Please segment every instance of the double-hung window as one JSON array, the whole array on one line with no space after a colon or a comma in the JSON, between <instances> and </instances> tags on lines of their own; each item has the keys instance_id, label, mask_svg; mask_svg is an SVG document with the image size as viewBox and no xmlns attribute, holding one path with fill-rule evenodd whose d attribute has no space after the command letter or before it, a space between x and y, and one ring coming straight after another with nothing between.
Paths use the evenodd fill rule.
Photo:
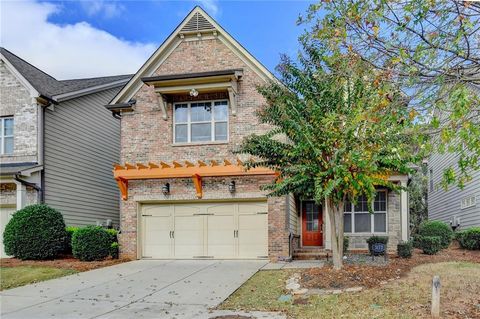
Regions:
<instances>
[{"instance_id":1,"label":"double-hung window","mask_svg":"<svg viewBox=\"0 0 480 319\"><path fill-rule=\"evenodd\" d=\"M228 103L225 99L220 101L197 102L185 103L180 103L174 104L174 143L190 143L201 142L224 141L228 141Z\"/></svg>"},{"instance_id":2,"label":"double-hung window","mask_svg":"<svg viewBox=\"0 0 480 319\"><path fill-rule=\"evenodd\" d=\"M378 190L374 201L373 214L370 213L368 209L368 204L366 196L362 196L358 199L356 204L346 201L344 208L344 231L347 233L387 233L387 190Z\"/></svg>"},{"instance_id":3,"label":"double-hung window","mask_svg":"<svg viewBox=\"0 0 480 319\"><path fill-rule=\"evenodd\" d=\"M14 121L13 117L1 117L0 120L0 154L13 154L14 144Z\"/></svg>"}]
</instances>

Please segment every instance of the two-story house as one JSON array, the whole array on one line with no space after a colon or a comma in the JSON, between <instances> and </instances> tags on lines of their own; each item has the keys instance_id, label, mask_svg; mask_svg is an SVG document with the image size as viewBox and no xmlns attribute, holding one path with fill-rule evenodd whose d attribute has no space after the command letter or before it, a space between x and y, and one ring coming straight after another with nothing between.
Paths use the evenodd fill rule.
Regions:
<instances>
[{"instance_id":1,"label":"two-story house","mask_svg":"<svg viewBox=\"0 0 480 319\"><path fill-rule=\"evenodd\" d=\"M267 197L261 186L275 179L275 172L264 168L257 168L246 171L242 164L246 158L235 153L244 138L253 133L263 133L272 128L259 122L255 114L266 102L256 88L276 79L270 72L201 8L196 6L106 107L121 119L121 164L115 165L114 175L122 194L120 228L121 255L139 258L267 258L273 260L291 259L294 253L315 253L330 249L330 230L325 208L310 201L301 201L293 195L281 197ZM345 233L349 236L352 248L367 249L365 239L373 234L390 236L389 248L393 249L400 240L408 240L408 205L406 192L395 192L384 189L378 191L374 214L369 214L366 200L360 199L357 205L347 205L345 211ZM394 176L396 182L406 185L408 176Z\"/></svg>"},{"instance_id":2,"label":"two-story house","mask_svg":"<svg viewBox=\"0 0 480 319\"><path fill-rule=\"evenodd\" d=\"M111 163L119 160L120 123L104 107L128 80L129 75L59 81L2 47L0 53L0 212L1 221L0 238L7 222L14 211L34 203L45 203L59 210L69 225L82 225L111 222L118 225L119 219L119 201L118 190L110 169ZM2 254L4 244L0 244Z\"/></svg>"}]
</instances>

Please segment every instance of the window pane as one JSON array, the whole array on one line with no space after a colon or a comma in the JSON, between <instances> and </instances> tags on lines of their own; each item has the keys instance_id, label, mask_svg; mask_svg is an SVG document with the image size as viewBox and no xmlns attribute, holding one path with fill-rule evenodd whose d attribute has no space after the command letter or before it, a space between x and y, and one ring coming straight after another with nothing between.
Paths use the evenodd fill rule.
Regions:
<instances>
[{"instance_id":1,"label":"window pane","mask_svg":"<svg viewBox=\"0 0 480 319\"><path fill-rule=\"evenodd\" d=\"M191 121L194 122L207 121L211 121L211 105L210 101L205 103L192 103L191 106Z\"/></svg>"},{"instance_id":2,"label":"window pane","mask_svg":"<svg viewBox=\"0 0 480 319\"><path fill-rule=\"evenodd\" d=\"M371 232L371 217L369 213L356 213L358 214L354 214L354 215L355 223L354 221L355 228L355 232Z\"/></svg>"},{"instance_id":3,"label":"window pane","mask_svg":"<svg viewBox=\"0 0 480 319\"><path fill-rule=\"evenodd\" d=\"M175 121L176 123L187 122L188 120L188 108L187 104L177 104L179 105L175 105Z\"/></svg>"},{"instance_id":4,"label":"window pane","mask_svg":"<svg viewBox=\"0 0 480 319\"><path fill-rule=\"evenodd\" d=\"M8 118L4 120L4 135L7 136L12 136L13 134L13 120L12 118Z\"/></svg>"},{"instance_id":5,"label":"window pane","mask_svg":"<svg viewBox=\"0 0 480 319\"><path fill-rule=\"evenodd\" d=\"M351 202L347 201L345 201L344 206L344 212L351 212Z\"/></svg>"},{"instance_id":6,"label":"window pane","mask_svg":"<svg viewBox=\"0 0 480 319\"><path fill-rule=\"evenodd\" d=\"M214 119L217 121L227 121L228 119L228 106L226 101L222 101L220 102L215 102L214 115Z\"/></svg>"},{"instance_id":7,"label":"window pane","mask_svg":"<svg viewBox=\"0 0 480 319\"><path fill-rule=\"evenodd\" d=\"M13 137L6 137L5 136L4 141L5 154L12 154L13 152Z\"/></svg>"},{"instance_id":8,"label":"window pane","mask_svg":"<svg viewBox=\"0 0 480 319\"><path fill-rule=\"evenodd\" d=\"M210 141L211 139L211 124L209 123L206 123L202 124L192 124L191 127L191 140L192 142L199 141Z\"/></svg>"},{"instance_id":9,"label":"window pane","mask_svg":"<svg viewBox=\"0 0 480 319\"><path fill-rule=\"evenodd\" d=\"M175 142L179 143L188 142L187 138L188 134L188 129L187 124L178 124L176 125L175 126Z\"/></svg>"},{"instance_id":10,"label":"window pane","mask_svg":"<svg viewBox=\"0 0 480 319\"><path fill-rule=\"evenodd\" d=\"M374 213L374 231L377 232L386 232L386 214L384 213Z\"/></svg>"},{"instance_id":11,"label":"window pane","mask_svg":"<svg viewBox=\"0 0 480 319\"><path fill-rule=\"evenodd\" d=\"M352 230L351 223L351 214L344 214L344 232L349 232L349 234Z\"/></svg>"},{"instance_id":12,"label":"window pane","mask_svg":"<svg viewBox=\"0 0 480 319\"><path fill-rule=\"evenodd\" d=\"M220 141L227 140L227 123L225 122L221 123L215 123L215 139L216 141Z\"/></svg>"}]
</instances>

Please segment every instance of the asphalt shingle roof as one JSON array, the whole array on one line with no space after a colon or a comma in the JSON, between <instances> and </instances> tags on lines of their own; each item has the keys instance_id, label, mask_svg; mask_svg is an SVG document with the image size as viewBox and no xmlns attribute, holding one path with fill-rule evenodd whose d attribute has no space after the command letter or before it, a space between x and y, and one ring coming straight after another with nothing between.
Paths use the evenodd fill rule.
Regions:
<instances>
[{"instance_id":1,"label":"asphalt shingle roof","mask_svg":"<svg viewBox=\"0 0 480 319\"><path fill-rule=\"evenodd\" d=\"M125 79L129 79L133 75L122 75L101 77L80 79L62 80L58 80L22 59L6 49L2 47L0 51L2 54L16 69L39 93L49 97L76 91L114 82Z\"/></svg>"}]
</instances>

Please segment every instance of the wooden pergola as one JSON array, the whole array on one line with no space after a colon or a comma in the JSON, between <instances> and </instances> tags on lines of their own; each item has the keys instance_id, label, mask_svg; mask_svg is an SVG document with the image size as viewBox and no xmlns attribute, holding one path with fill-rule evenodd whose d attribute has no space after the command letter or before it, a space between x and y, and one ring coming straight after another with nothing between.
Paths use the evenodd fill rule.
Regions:
<instances>
[{"instance_id":1,"label":"wooden pergola","mask_svg":"<svg viewBox=\"0 0 480 319\"><path fill-rule=\"evenodd\" d=\"M113 174L121 192L123 201L128 199L128 180L158 179L187 178L192 178L196 191L197 198L202 198L203 194L202 187L202 178L207 177L222 177L266 175L277 176L276 172L270 169L262 167L251 168L247 170L242 161L238 159L234 162L224 159L222 163L215 160L210 160L209 163L200 160L195 163L188 161L174 161L170 164L163 162L156 163L150 162L147 164L138 163L134 164L125 163L124 165L114 164Z\"/></svg>"}]
</instances>

